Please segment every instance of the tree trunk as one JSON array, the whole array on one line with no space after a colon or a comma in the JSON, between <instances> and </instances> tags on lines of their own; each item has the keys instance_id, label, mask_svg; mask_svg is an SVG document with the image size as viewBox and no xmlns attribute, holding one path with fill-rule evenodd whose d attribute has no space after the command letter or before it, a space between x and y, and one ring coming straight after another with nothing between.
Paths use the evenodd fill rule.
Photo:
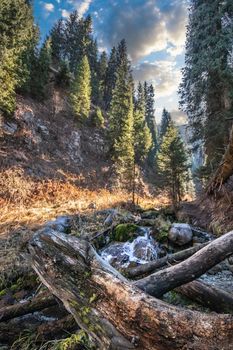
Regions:
<instances>
[{"instance_id":1,"label":"tree trunk","mask_svg":"<svg viewBox=\"0 0 233 350\"><path fill-rule=\"evenodd\" d=\"M54 337L58 336L60 337L62 332L69 332L73 331L77 329L77 324L72 316L73 315L67 315L61 319L45 323L39 326L32 323L28 323L25 328L25 324L19 318L18 322L12 321L6 323L4 322L0 322L0 342L7 344L11 344L22 336L25 332L30 332L35 335L35 342L40 343L50 340L54 339Z\"/></svg>"},{"instance_id":2,"label":"tree trunk","mask_svg":"<svg viewBox=\"0 0 233 350\"><path fill-rule=\"evenodd\" d=\"M232 127L229 142L226 150L221 163L217 169L215 173L207 187L207 193L210 194L220 189L221 189L222 184L223 184L228 180L231 175L233 175L233 125Z\"/></svg>"},{"instance_id":3,"label":"tree trunk","mask_svg":"<svg viewBox=\"0 0 233 350\"><path fill-rule=\"evenodd\" d=\"M201 281L197 280L181 286L175 289L178 292L192 300L193 300L217 312L222 313L233 313L233 295L220 289L207 284Z\"/></svg>"},{"instance_id":4,"label":"tree trunk","mask_svg":"<svg viewBox=\"0 0 233 350\"><path fill-rule=\"evenodd\" d=\"M134 284L129 282L97 254L90 244L86 241L54 231L42 231L35 235L29 246L32 266L43 282L50 290L55 295L63 302L68 311L72 314L79 325L98 343L99 349L103 350L112 349L164 350L173 349L205 350L216 349L229 350L229 346L233 341L233 317L229 315L206 314L178 308L151 297L138 289Z\"/></svg>"},{"instance_id":5,"label":"tree trunk","mask_svg":"<svg viewBox=\"0 0 233 350\"><path fill-rule=\"evenodd\" d=\"M24 303L18 303L14 305L8 306L5 307L0 309L0 322L7 321L13 318L14 318L38 311L42 310L49 307L53 306L57 304L57 302L53 296L47 293L44 293L44 294Z\"/></svg>"},{"instance_id":6,"label":"tree trunk","mask_svg":"<svg viewBox=\"0 0 233 350\"><path fill-rule=\"evenodd\" d=\"M129 278L133 278L152 273L153 272L157 269L164 267L167 263L171 264L173 263L177 263L184 260L188 258L205 246L209 243L204 243L181 251L173 254L169 254L157 260L132 268L126 269L125 272L127 277Z\"/></svg>"},{"instance_id":7,"label":"tree trunk","mask_svg":"<svg viewBox=\"0 0 233 350\"><path fill-rule=\"evenodd\" d=\"M207 271L225 259L233 253L233 231L232 231L224 235L213 241L190 257L184 261L174 266L165 269L135 282L135 285L149 294L156 297L160 297L167 292L181 285L192 281L199 277Z\"/></svg>"}]
</instances>

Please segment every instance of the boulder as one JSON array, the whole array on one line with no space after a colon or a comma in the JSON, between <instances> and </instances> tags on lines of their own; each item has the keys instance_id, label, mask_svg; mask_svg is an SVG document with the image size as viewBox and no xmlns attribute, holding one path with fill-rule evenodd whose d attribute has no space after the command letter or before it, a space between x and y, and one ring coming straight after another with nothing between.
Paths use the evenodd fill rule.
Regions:
<instances>
[{"instance_id":1,"label":"boulder","mask_svg":"<svg viewBox=\"0 0 233 350\"><path fill-rule=\"evenodd\" d=\"M182 246L191 242L193 238L193 235L191 227L189 224L181 223L173 223L171 227L168 234L168 238L171 242L176 244L180 246Z\"/></svg>"}]
</instances>

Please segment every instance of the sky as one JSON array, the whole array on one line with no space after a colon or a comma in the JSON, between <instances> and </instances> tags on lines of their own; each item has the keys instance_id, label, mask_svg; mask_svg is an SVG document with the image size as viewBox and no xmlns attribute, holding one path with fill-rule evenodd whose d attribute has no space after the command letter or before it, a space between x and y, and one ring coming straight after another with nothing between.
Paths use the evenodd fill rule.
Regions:
<instances>
[{"instance_id":1,"label":"sky","mask_svg":"<svg viewBox=\"0 0 233 350\"><path fill-rule=\"evenodd\" d=\"M77 10L81 16L91 15L93 19L94 35L97 38L100 50L105 50L109 52L112 46L117 44L122 38L126 39L129 55L132 62L135 81L147 81L153 84L155 88L155 106L156 110L155 114L158 124L164 107L170 112L174 120L179 124L185 123L185 115L179 110L178 103L179 98L177 92L179 84L181 80L181 69L184 64L184 54L185 36L188 14L188 9L187 0L72 0L34 0L34 12L36 20L40 27L42 38L47 34L57 19L62 17L65 19L73 10Z\"/></svg>"}]
</instances>

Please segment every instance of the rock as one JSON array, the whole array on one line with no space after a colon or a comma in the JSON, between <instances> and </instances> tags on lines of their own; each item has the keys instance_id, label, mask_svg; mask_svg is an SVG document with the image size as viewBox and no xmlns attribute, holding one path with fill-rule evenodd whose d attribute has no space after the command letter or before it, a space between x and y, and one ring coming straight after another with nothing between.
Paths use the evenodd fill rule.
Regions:
<instances>
[{"instance_id":1,"label":"rock","mask_svg":"<svg viewBox=\"0 0 233 350\"><path fill-rule=\"evenodd\" d=\"M140 235L141 232L142 236L144 234L140 229L140 227L134 224L120 224L116 226L113 231L113 240L119 242L125 242Z\"/></svg>"},{"instance_id":2,"label":"rock","mask_svg":"<svg viewBox=\"0 0 233 350\"><path fill-rule=\"evenodd\" d=\"M23 113L22 118L26 123L30 123L34 121L34 113L31 111L27 111Z\"/></svg>"},{"instance_id":3,"label":"rock","mask_svg":"<svg viewBox=\"0 0 233 350\"><path fill-rule=\"evenodd\" d=\"M8 135L12 135L16 132L18 128L17 124L8 122L6 123L4 123L2 127L2 129L4 133L4 134Z\"/></svg>"},{"instance_id":4,"label":"rock","mask_svg":"<svg viewBox=\"0 0 233 350\"><path fill-rule=\"evenodd\" d=\"M181 223L174 223L176 224L172 224L168 234L168 238L171 242L176 244L180 246L184 245L191 242L193 238L193 235L192 230L189 224Z\"/></svg>"},{"instance_id":5,"label":"rock","mask_svg":"<svg viewBox=\"0 0 233 350\"><path fill-rule=\"evenodd\" d=\"M141 214L141 218L144 219L154 219L158 217L159 213L159 211L157 210L147 210L149 211L145 211Z\"/></svg>"},{"instance_id":6,"label":"rock","mask_svg":"<svg viewBox=\"0 0 233 350\"><path fill-rule=\"evenodd\" d=\"M47 227L57 231L66 233L70 233L71 224L70 223L70 218L66 216L60 216L55 219L57 220L47 222L46 225Z\"/></svg>"},{"instance_id":7,"label":"rock","mask_svg":"<svg viewBox=\"0 0 233 350\"><path fill-rule=\"evenodd\" d=\"M38 127L38 131L41 135L45 137L48 136L49 136L49 131L47 127L45 125L39 124Z\"/></svg>"}]
</instances>

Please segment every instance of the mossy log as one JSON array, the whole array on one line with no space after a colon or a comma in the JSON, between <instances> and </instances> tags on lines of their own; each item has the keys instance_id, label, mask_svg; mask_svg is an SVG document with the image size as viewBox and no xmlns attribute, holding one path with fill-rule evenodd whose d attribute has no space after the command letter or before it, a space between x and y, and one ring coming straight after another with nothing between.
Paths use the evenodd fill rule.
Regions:
<instances>
[{"instance_id":1,"label":"mossy log","mask_svg":"<svg viewBox=\"0 0 233 350\"><path fill-rule=\"evenodd\" d=\"M137 288L135 284L128 281L97 254L91 245L86 241L54 231L42 230L35 235L29 246L32 266L42 281L63 303L68 311L73 315L79 326L85 330L94 340L101 350L116 349L163 350L174 349L204 350L217 349L227 350L233 342L233 316L227 315L206 314L175 307L152 297Z\"/></svg>"}]
</instances>

